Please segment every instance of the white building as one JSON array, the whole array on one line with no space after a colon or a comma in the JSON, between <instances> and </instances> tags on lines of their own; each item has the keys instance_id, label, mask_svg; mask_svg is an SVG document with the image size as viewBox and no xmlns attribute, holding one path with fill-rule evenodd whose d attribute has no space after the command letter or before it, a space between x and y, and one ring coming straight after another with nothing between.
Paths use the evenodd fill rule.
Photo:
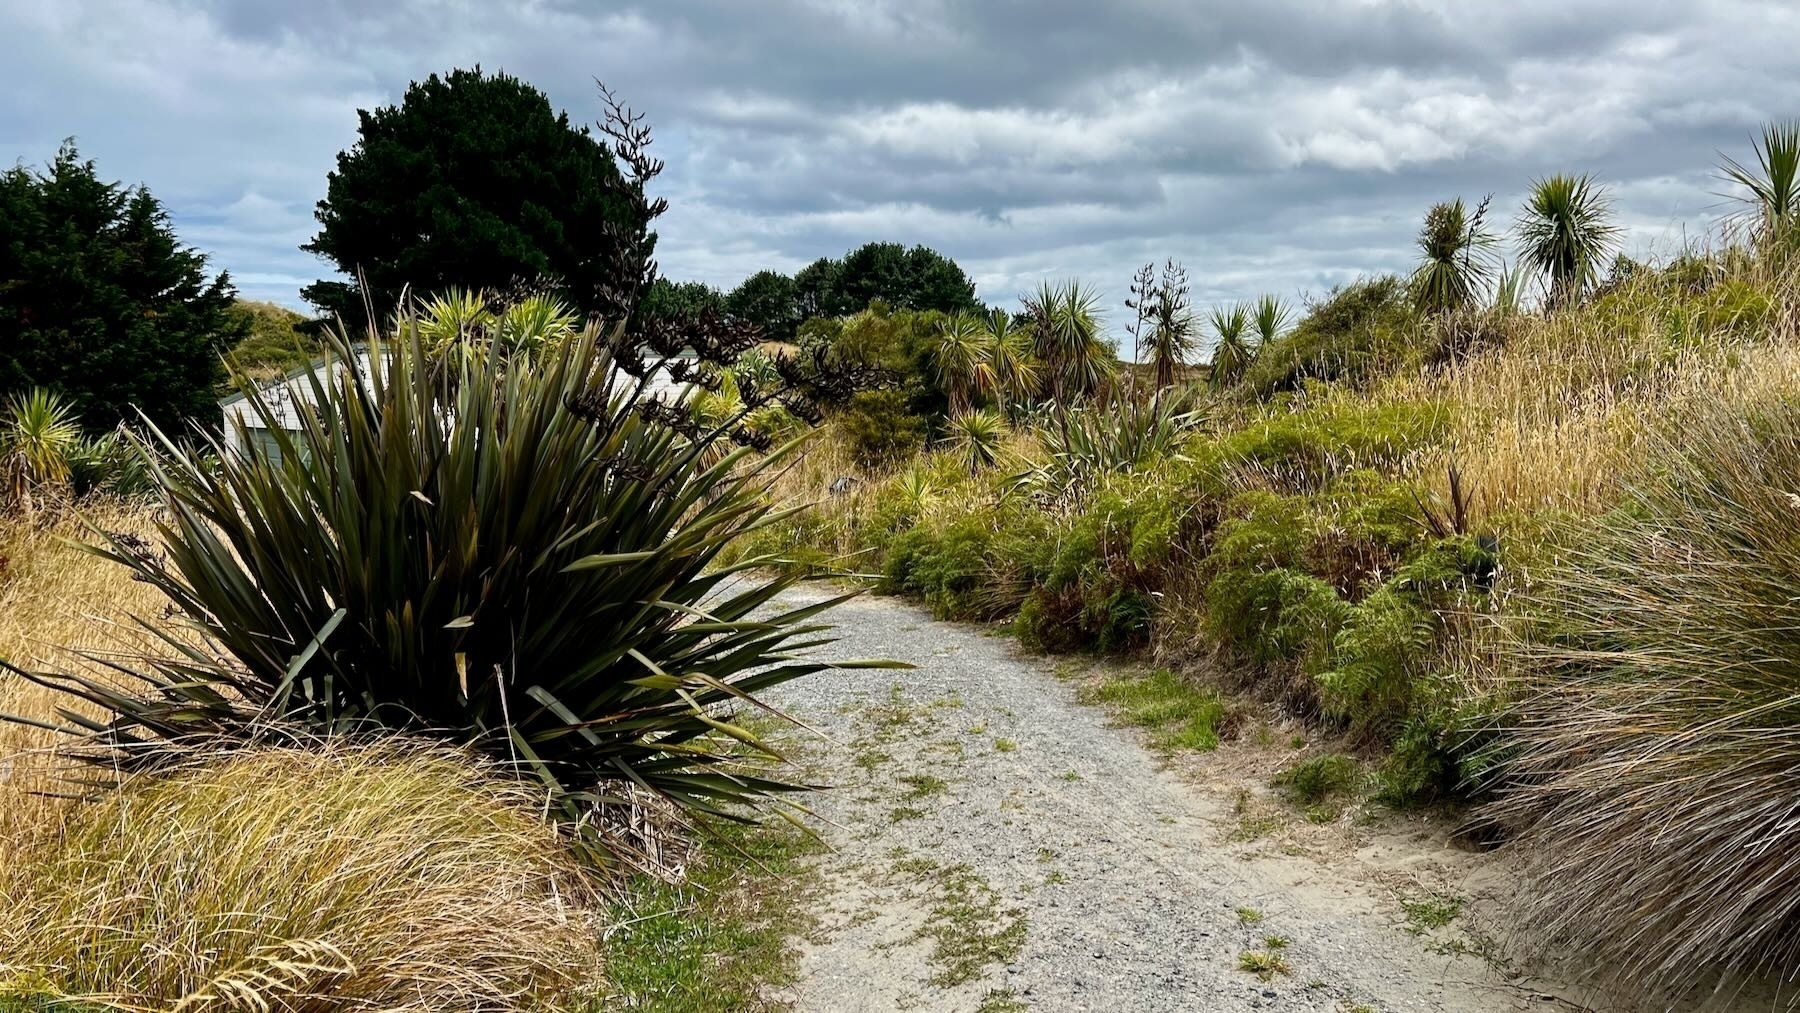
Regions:
<instances>
[{"instance_id":1,"label":"white building","mask_svg":"<svg viewBox=\"0 0 1800 1013\"><path fill-rule=\"evenodd\" d=\"M258 397L271 411L272 421L291 432L301 429L301 406L312 404L314 392L312 377L327 367L327 359L321 358L271 381L258 389ZM220 400L226 447L241 453L248 447L258 450L271 459L278 458L278 445L269 432L262 414L258 412L244 392L238 392ZM668 366L652 375L641 397L679 400L691 393L691 385L678 383L670 376ZM357 365L365 390L372 392L373 363L367 346L357 346ZM337 383L346 365L343 360L333 357L329 361L330 374L323 377L327 390ZM621 395L635 389L637 378L620 373L614 376L614 392ZM691 364L696 357L691 353L685 353L677 359Z\"/></svg>"}]
</instances>

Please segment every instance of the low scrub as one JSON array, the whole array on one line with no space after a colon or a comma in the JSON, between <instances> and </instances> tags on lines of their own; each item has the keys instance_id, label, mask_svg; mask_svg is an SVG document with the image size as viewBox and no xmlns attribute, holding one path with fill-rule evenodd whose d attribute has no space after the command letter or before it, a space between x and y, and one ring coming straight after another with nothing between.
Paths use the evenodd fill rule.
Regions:
<instances>
[{"instance_id":1,"label":"low scrub","mask_svg":"<svg viewBox=\"0 0 1800 1013\"><path fill-rule=\"evenodd\" d=\"M1262 348L1242 376L1241 387L1261 398L1302 389L1308 381L1363 383L1420 356L1422 330L1404 282L1396 276L1386 275L1365 279L1335 291L1314 305L1290 332Z\"/></svg>"},{"instance_id":2,"label":"low scrub","mask_svg":"<svg viewBox=\"0 0 1800 1013\"><path fill-rule=\"evenodd\" d=\"M542 802L459 753L390 744L259 751L219 758L161 776L132 778L117 791L69 810L60 825L37 827L0 875L0 995L80 1001L70 1009L277 1009L301 1013L408 1008L522 1011L567 1008L597 982L598 962L581 898L589 891L554 830L533 812Z\"/></svg>"}]
</instances>

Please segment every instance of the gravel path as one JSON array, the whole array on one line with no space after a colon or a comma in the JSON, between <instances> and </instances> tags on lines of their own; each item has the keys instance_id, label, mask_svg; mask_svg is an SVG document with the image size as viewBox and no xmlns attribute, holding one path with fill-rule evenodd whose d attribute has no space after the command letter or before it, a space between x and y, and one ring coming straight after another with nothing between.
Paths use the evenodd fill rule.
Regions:
<instances>
[{"instance_id":1,"label":"gravel path","mask_svg":"<svg viewBox=\"0 0 1800 1013\"><path fill-rule=\"evenodd\" d=\"M890 657L917 664L917 670L830 673L785 687L772 698L831 737L813 756L816 777L836 787L813 801L817 813L832 823L817 906L821 928L803 947L803 979L795 997L801 1010L1185 1010L1477 1011L1580 1008L1505 982L1485 961L1408 932L1393 895L1309 857L1247 852L1231 842L1238 820L1229 796L1193 787L1143 748L1130 730L1110 727L1103 711L1081 705L1046 661L1019 656L1009 640L966 626L934 622L912 606L865 596L831 613L841 635L834 657ZM1247 952L1277 958L1285 967L1264 978L1239 966ZM784 595L790 605L819 598L827 592L808 587Z\"/></svg>"}]
</instances>

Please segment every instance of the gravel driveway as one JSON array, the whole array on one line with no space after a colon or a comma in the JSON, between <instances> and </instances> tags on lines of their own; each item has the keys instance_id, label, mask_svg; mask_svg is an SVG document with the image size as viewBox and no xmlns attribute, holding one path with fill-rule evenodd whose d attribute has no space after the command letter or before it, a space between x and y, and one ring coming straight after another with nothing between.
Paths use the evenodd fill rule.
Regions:
<instances>
[{"instance_id":1,"label":"gravel driveway","mask_svg":"<svg viewBox=\"0 0 1800 1013\"><path fill-rule=\"evenodd\" d=\"M783 688L770 696L832 738L812 754L813 775L836 788L812 800L816 812L831 823L817 908L821 927L803 947L803 980L793 998L801 1010L1285 1010L1493 1010L1583 1008L1507 983L1485 960L1407 931L1391 895L1309 857L1246 853L1230 841L1237 819L1230 796L1193 787L1097 710L1077 703L1072 687L1052 674L1050 661L1019 656L1010 640L973 627L935 622L910 605L864 596L834 611L838 657L888 657L912 662L917 670L827 673ZM808 586L783 595L789 605L815 600L829 592Z\"/></svg>"}]
</instances>

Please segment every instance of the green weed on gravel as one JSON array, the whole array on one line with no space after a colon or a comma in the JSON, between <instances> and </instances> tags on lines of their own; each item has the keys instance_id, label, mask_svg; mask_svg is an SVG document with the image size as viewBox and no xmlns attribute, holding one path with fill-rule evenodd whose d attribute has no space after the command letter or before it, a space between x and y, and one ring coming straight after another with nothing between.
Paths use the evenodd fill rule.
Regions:
<instances>
[{"instance_id":1,"label":"green weed on gravel","mask_svg":"<svg viewBox=\"0 0 1800 1013\"><path fill-rule=\"evenodd\" d=\"M1240 954L1238 965L1240 969L1252 973L1265 982L1273 980L1276 976L1291 973L1291 967L1279 950L1252 950Z\"/></svg>"},{"instance_id":2,"label":"green weed on gravel","mask_svg":"<svg viewBox=\"0 0 1800 1013\"><path fill-rule=\"evenodd\" d=\"M793 983L798 977L798 955L789 939L811 928L812 919L795 895L812 889L812 875L804 860L824 847L811 833L782 824L748 826L718 823L683 883L672 885L644 879L631 883L612 906L608 920L614 927L605 945L606 971L612 994L593 1009L625 1008L663 1013L700 1013L764 1009L767 991Z\"/></svg>"},{"instance_id":3,"label":"green weed on gravel","mask_svg":"<svg viewBox=\"0 0 1800 1013\"><path fill-rule=\"evenodd\" d=\"M1152 748L1165 754L1183 751L1211 751L1220 744L1219 728L1227 716L1227 707L1217 693L1186 680L1166 668L1147 673L1111 672L1081 691L1082 702L1103 705L1124 724L1145 729Z\"/></svg>"},{"instance_id":4,"label":"green weed on gravel","mask_svg":"<svg viewBox=\"0 0 1800 1013\"><path fill-rule=\"evenodd\" d=\"M1446 927L1460 915L1464 902L1464 898L1438 893L1429 893L1424 895L1400 899L1400 905L1408 923L1408 931L1415 935Z\"/></svg>"},{"instance_id":5,"label":"green weed on gravel","mask_svg":"<svg viewBox=\"0 0 1800 1013\"><path fill-rule=\"evenodd\" d=\"M932 943L931 962L939 968L930 983L940 987L952 987L976 980L991 966L1013 962L1023 947L1027 925L1023 909L1003 907L1001 895L967 863L944 866L923 857L896 863L895 870L912 875L928 890L929 918L913 938Z\"/></svg>"}]
</instances>

